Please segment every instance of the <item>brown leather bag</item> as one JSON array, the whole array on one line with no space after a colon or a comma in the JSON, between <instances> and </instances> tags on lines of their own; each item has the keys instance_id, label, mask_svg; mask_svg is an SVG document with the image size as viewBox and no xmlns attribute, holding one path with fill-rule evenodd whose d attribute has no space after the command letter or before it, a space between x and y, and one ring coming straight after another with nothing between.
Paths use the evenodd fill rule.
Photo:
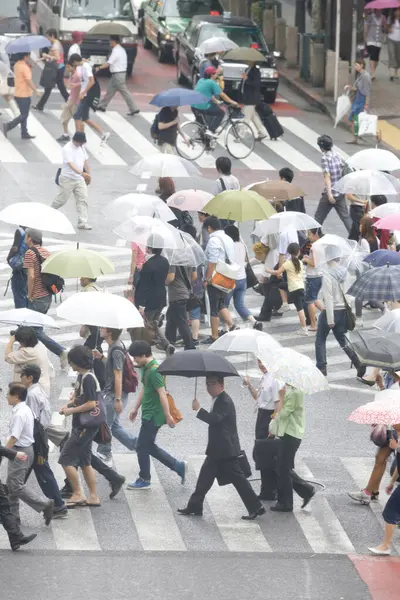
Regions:
<instances>
[{"instance_id":1,"label":"brown leather bag","mask_svg":"<svg viewBox=\"0 0 400 600\"><path fill-rule=\"evenodd\" d=\"M177 407L174 400L172 396L169 392L167 392L167 396L169 407L169 409L171 416L177 425L181 420L182 422L183 418L183 417L181 413Z\"/></svg>"}]
</instances>

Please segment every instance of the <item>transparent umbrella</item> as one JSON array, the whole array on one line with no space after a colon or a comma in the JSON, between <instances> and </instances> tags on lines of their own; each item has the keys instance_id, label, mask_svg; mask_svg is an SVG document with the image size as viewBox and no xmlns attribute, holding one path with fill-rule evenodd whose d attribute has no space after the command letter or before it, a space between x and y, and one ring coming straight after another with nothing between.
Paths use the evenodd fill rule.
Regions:
<instances>
[{"instance_id":1,"label":"transparent umbrella","mask_svg":"<svg viewBox=\"0 0 400 600\"><path fill-rule=\"evenodd\" d=\"M382 171L391 171L400 169L400 160L394 153L387 150L376 148L369 148L355 153L346 163L351 167L357 169L368 169Z\"/></svg>"},{"instance_id":2,"label":"transparent umbrella","mask_svg":"<svg viewBox=\"0 0 400 600\"><path fill-rule=\"evenodd\" d=\"M322 268L332 261L335 261L348 270L362 272L367 267L363 260L368 253L362 250L356 241L348 240L334 234L326 234L312 245L313 256L315 265Z\"/></svg>"},{"instance_id":3,"label":"transparent umbrella","mask_svg":"<svg viewBox=\"0 0 400 600\"><path fill-rule=\"evenodd\" d=\"M202 248L191 235L185 232L179 232L181 238L183 243L183 247L178 249L172 249L164 248L163 254L169 261L170 265L177 266L197 267L206 262L206 257Z\"/></svg>"},{"instance_id":4,"label":"transparent umbrella","mask_svg":"<svg viewBox=\"0 0 400 600\"><path fill-rule=\"evenodd\" d=\"M20 308L0 312L0 323L6 324L12 326L42 327L46 328L47 327L59 329L59 326L52 317L26 308Z\"/></svg>"},{"instance_id":5,"label":"transparent umbrella","mask_svg":"<svg viewBox=\"0 0 400 600\"><path fill-rule=\"evenodd\" d=\"M386 216L395 214L400 213L400 203L391 202L378 206L370 211L370 216L381 219Z\"/></svg>"},{"instance_id":6,"label":"transparent umbrella","mask_svg":"<svg viewBox=\"0 0 400 600\"><path fill-rule=\"evenodd\" d=\"M15 225L20 225L45 231L67 235L76 233L71 223L63 213L47 205L37 202L18 202L10 205L0 211L0 221Z\"/></svg>"},{"instance_id":7,"label":"transparent umbrella","mask_svg":"<svg viewBox=\"0 0 400 600\"><path fill-rule=\"evenodd\" d=\"M220 37L212 37L202 42L198 48L203 54L211 54L215 53L224 52L238 47L238 45L227 37L219 36Z\"/></svg>"},{"instance_id":8,"label":"transparent umbrella","mask_svg":"<svg viewBox=\"0 0 400 600\"><path fill-rule=\"evenodd\" d=\"M321 227L321 226L315 219L308 215L300 212L291 211L289 212L285 212L274 214L267 220L260 221L257 225L253 233L254 236L261 237L270 234L281 233L285 231L290 227L295 229L298 231L304 231Z\"/></svg>"},{"instance_id":9,"label":"transparent umbrella","mask_svg":"<svg viewBox=\"0 0 400 600\"><path fill-rule=\"evenodd\" d=\"M161 177L188 178L197 177L202 177L201 173L193 163L177 156L159 153L149 156L138 161L130 170L132 174L140 178Z\"/></svg>"},{"instance_id":10,"label":"transparent umbrella","mask_svg":"<svg viewBox=\"0 0 400 600\"><path fill-rule=\"evenodd\" d=\"M343 177L333 185L333 189L343 194L354 194L366 199L371 195L382 194L388 196L396 196L400 191L400 183L398 179L388 174L373 170L360 170L348 174Z\"/></svg>"},{"instance_id":11,"label":"transparent umbrella","mask_svg":"<svg viewBox=\"0 0 400 600\"><path fill-rule=\"evenodd\" d=\"M386 311L378 320L374 322L373 327L374 327L388 333L400 333L400 309L395 309L390 311Z\"/></svg>"},{"instance_id":12,"label":"transparent umbrella","mask_svg":"<svg viewBox=\"0 0 400 600\"><path fill-rule=\"evenodd\" d=\"M128 218L138 216L145 216L157 218L164 222L174 221L176 217L170 208L159 197L148 194L140 193L129 193L114 200L102 211L106 218L115 221L122 221Z\"/></svg>"},{"instance_id":13,"label":"transparent umbrella","mask_svg":"<svg viewBox=\"0 0 400 600\"><path fill-rule=\"evenodd\" d=\"M138 216L129 218L117 227L114 231L117 235L130 242L134 242L144 248L148 247L175 250L183 250L185 246L185 242L179 230L167 223L155 218L142 216Z\"/></svg>"}]
</instances>

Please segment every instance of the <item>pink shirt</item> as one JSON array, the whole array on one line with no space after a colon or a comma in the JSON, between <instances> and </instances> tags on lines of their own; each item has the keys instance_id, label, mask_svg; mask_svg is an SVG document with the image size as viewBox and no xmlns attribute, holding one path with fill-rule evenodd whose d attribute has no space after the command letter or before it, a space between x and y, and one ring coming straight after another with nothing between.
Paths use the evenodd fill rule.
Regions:
<instances>
[{"instance_id":1,"label":"pink shirt","mask_svg":"<svg viewBox=\"0 0 400 600\"><path fill-rule=\"evenodd\" d=\"M136 257L136 269L140 270L143 266L145 262L146 258L146 256L145 252L141 249L139 245L134 242L131 245L132 252L133 251L135 251Z\"/></svg>"},{"instance_id":2,"label":"pink shirt","mask_svg":"<svg viewBox=\"0 0 400 600\"><path fill-rule=\"evenodd\" d=\"M72 75L70 79L70 93L69 100L74 104L78 104L79 102L79 97L81 85L81 81L79 73L76 71Z\"/></svg>"}]
</instances>

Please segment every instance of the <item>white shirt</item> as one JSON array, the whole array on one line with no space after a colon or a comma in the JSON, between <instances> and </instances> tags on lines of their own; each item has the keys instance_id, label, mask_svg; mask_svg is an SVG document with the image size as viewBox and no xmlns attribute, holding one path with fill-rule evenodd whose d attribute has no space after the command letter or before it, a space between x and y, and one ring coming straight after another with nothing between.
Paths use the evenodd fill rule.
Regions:
<instances>
[{"instance_id":1,"label":"white shirt","mask_svg":"<svg viewBox=\"0 0 400 600\"><path fill-rule=\"evenodd\" d=\"M83 177L71 169L68 163L73 163L82 173L85 161L88 159L88 155L84 147L85 146L76 146L72 140L64 146L62 150L63 164L61 175L71 179L79 180L83 180Z\"/></svg>"},{"instance_id":2,"label":"white shirt","mask_svg":"<svg viewBox=\"0 0 400 600\"><path fill-rule=\"evenodd\" d=\"M29 407L33 413L34 417L46 428L51 424L51 409L47 397L39 383L31 385L28 389L26 403Z\"/></svg>"},{"instance_id":3,"label":"white shirt","mask_svg":"<svg viewBox=\"0 0 400 600\"><path fill-rule=\"evenodd\" d=\"M285 255L285 258L289 258L291 256L287 253L287 249L290 243L297 243L299 242L297 230L293 226L289 226L285 231L279 234L279 255Z\"/></svg>"},{"instance_id":4,"label":"white shirt","mask_svg":"<svg viewBox=\"0 0 400 600\"><path fill-rule=\"evenodd\" d=\"M269 373L264 373L259 381L259 385L257 389L257 404L259 409L268 410L275 410L275 404L279 399L279 391L283 389L285 385L284 383L272 377Z\"/></svg>"},{"instance_id":5,"label":"white shirt","mask_svg":"<svg viewBox=\"0 0 400 600\"><path fill-rule=\"evenodd\" d=\"M308 264L306 266L306 277L312 278L319 277L323 274L322 273L321 270L317 267L313 267ZM312 249L311 249L309 257L312 261L313 258Z\"/></svg>"},{"instance_id":6,"label":"white shirt","mask_svg":"<svg viewBox=\"0 0 400 600\"><path fill-rule=\"evenodd\" d=\"M215 185L214 194L217 195L223 191L230 190L240 190L240 184L238 178L233 175L221 175L216 181ZM222 186L221 178L224 181Z\"/></svg>"},{"instance_id":7,"label":"white shirt","mask_svg":"<svg viewBox=\"0 0 400 600\"><path fill-rule=\"evenodd\" d=\"M90 65L86 62L84 62L79 66L77 70L81 80L81 89L80 93L81 93L85 92L90 82L90 80L93 75L92 69Z\"/></svg>"},{"instance_id":8,"label":"white shirt","mask_svg":"<svg viewBox=\"0 0 400 600\"><path fill-rule=\"evenodd\" d=\"M127 70L127 54L125 50L122 46L118 44L113 48L110 56L107 60L109 67L111 73L126 72Z\"/></svg>"},{"instance_id":9,"label":"white shirt","mask_svg":"<svg viewBox=\"0 0 400 600\"><path fill-rule=\"evenodd\" d=\"M392 23L390 23L391 28L391 32L389 33L388 34L388 39L393 40L391 41L399 42L400 40L400 20L396 20Z\"/></svg>"},{"instance_id":10,"label":"white shirt","mask_svg":"<svg viewBox=\"0 0 400 600\"><path fill-rule=\"evenodd\" d=\"M231 263L235 263L235 249L233 240L221 230L210 233L210 237L205 250L207 262L215 264L219 262L226 262L226 255Z\"/></svg>"},{"instance_id":11,"label":"white shirt","mask_svg":"<svg viewBox=\"0 0 400 600\"><path fill-rule=\"evenodd\" d=\"M25 448L31 446L34 442L33 432L34 430L34 417L31 409L27 406L25 402L21 402L13 407L10 425L10 433L9 437L13 437L17 440L15 445Z\"/></svg>"},{"instance_id":12,"label":"white shirt","mask_svg":"<svg viewBox=\"0 0 400 600\"><path fill-rule=\"evenodd\" d=\"M235 262L240 268L236 276L236 280L246 279L246 274L245 267L247 260L247 253L245 245L243 242L239 241L240 242L234 242Z\"/></svg>"},{"instance_id":13,"label":"white shirt","mask_svg":"<svg viewBox=\"0 0 400 600\"><path fill-rule=\"evenodd\" d=\"M72 44L68 52L68 60L74 54L79 54L77 55L81 56L81 49L79 44L75 43L73 44Z\"/></svg>"}]
</instances>

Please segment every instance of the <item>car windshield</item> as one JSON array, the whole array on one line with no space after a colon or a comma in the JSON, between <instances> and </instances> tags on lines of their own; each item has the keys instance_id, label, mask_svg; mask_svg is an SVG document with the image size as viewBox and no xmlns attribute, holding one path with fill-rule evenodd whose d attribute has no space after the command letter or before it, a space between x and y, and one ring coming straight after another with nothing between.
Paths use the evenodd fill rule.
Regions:
<instances>
[{"instance_id":1,"label":"car windshield","mask_svg":"<svg viewBox=\"0 0 400 600\"><path fill-rule=\"evenodd\" d=\"M219 3L214 0L166 0L163 11L163 15L167 17L187 18L191 18L196 15L205 14L209 13L212 10L216 10L220 9Z\"/></svg>"},{"instance_id":2,"label":"car windshield","mask_svg":"<svg viewBox=\"0 0 400 600\"><path fill-rule=\"evenodd\" d=\"M65 0L64 11L64 16L67 18L95 18L103 20L113 19L126 20L132 20L133 18L132 6L130 0Z\"/></svg>"},{"instance_id":3,"label":"car windshield","mask_svg":"<svg viewBox=\"0 0 400 600\"><path fill-rule=\"evenodd\" d=\"M4 1L2 3L1 1L0 12L0 18L19 17L20 0L8 0Z\"/></svg>"},{"instance_id":4,"label":"car windshield","mask_svg":"<svg viewBox=\"0 0 400 600\"><path fill-rule=\"evenodd\" d=\"M198 47L203 42L213 37L225 37L236 43L240 47L257 47L261 49L266 49L265 44L261 37L259 30L256 28L252 28L232 26L226 26L222 24L205 24L200 29L197 45Z\"/></svg>"}]
</instances>

